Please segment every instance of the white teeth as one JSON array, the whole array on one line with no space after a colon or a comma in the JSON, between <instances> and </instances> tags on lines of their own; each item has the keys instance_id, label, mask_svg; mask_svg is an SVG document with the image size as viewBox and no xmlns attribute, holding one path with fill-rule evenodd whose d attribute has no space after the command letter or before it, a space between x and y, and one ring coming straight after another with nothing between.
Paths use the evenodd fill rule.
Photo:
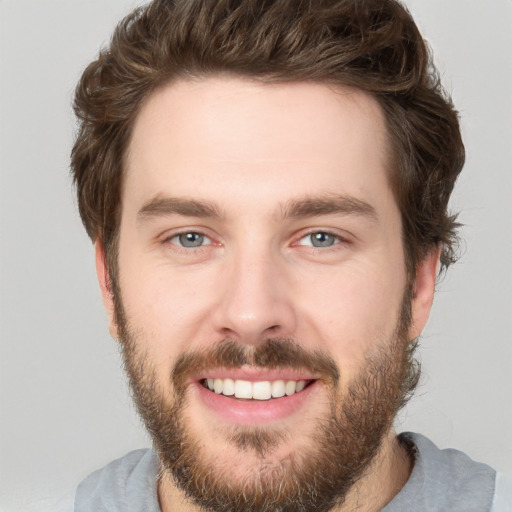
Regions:
<instances>
[{"instance_id":1,"label":"white teeth","mask_svg":"<svg viewBox=\"0 0 512 512\"><path fill-rule=\"evenodd\" d=\"M270 382L266 381L259 382L254 382L253 385L252 398L259 400L266 400L270 399L272 395L271 391L272 387Z\"/></svg>"},{"instance_id":2,"label":"white teeth","mask_svg":"<svg viewBox=\"0 0 512 512\"><path fill-rule=\"evenodd\" d=\"M231 379L224 379L223 384L222 394L226 396L231 396L235 394L235 382Z\"/></svg>"},{"instance_id":3,"label":"white teeth","mask_svg":"<svg viewBox=\"0 0 512 512\"><path fill-rule=\"evenodd\" d=\"M296 392L296 381L287 381L285 387L285 391L286 395L290 396Z\"/></svg>"},{"instance_id":4,"label":"white teeth","mask_svg":"<svg viewBox=\"0 0 512 512\"><path fill-rule=\"evenodd\" d=\"M301 391L305 388L306 384L306 381L302 380L301 381L297 381L296 386L296 392L300 392Z\"/></svg>"},{"instance_id":5,"label":"white teeth","mask_svg":"<svg viewBox=\"0 0 512 512\"><path fill-rule=\"evenodd\" d=\"M285 384L283 380L277 380L272 383L272 397L277 398L283 397L285 394Z\"/></svg>"},{"instance_id":6,"label":"white teeth","mask_svg":"<svg viewBox=\"0 0 512 512\"><path fill-rule=\"evenodd\" d=\"M253 399L253 394L252 384L250 381L240 380L235 380L235 397L238 398Z\"/></svg>"},{"instance_id":7,"label":"white teeth","mask_svg":"<svg viewBox=\"0 0 512 512\"><path fill-rule=\"evenodd\" d=\"M289 396L302 391L306 387L307 381L303 380L295 381L286 381L282 380L270 381L260 381L254 382L243 380L224 379L216 378L207 378L205 384L208 389L218 394L222 394L226 396L234 396L237 398L261 400L268 400L271 398L279 398L286 395Z\"/></svg>"},{"instance_id":8,"label":"white teeth","mask_svg":"<svg viewBox=\"0 0 512 512\"><path fill-rule=\"evenodd\" d=\"M223 381L220 379L216 378L215 380L214 378L214 392L218 394L221 394L223 390Z\"/></svg>"}]
</instances>

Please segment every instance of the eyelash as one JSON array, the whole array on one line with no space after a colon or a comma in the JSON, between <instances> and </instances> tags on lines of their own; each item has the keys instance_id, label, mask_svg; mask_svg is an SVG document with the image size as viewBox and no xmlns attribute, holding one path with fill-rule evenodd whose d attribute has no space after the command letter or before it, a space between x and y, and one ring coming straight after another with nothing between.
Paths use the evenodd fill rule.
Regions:
<instances>
[{"instance_id":1,"label":"eyelash","mask_svg":"<svg viewBox=\"0 0 512 512\"><path fill-rule=\"evenodd\" d=\"M293 246L309 247L316 252L325 252L337 249L340 244L348 244L349 242L345 237L327 230L316 229L301 235L292 245ZM189 253L193 250L196 251L203 250L207 247L213 245L217 245L213 242L212 238L200 230L188 230L174 233L163 240L163 244L172 244L179 250ZM188 235L196 235L208 241L208 243L195 246L186 246L177 241L173 243L173 240ZM321 246L314 246L311 237L315 235L325 235L329 237L333 237L334 241L331 245ZM299 242L309 237L310 237L311 243L300 244Z\"/></svg>"},{"instance_id":2,"label":"eyelash","mask_svg":"<svg viewBox=\"0 0 512 512\"><path fill-rule=\"evenodd\" d=\"M211 237L202 232L198 230L187 230L189 231L184 231L172 234L164 239L162 243L170 243L178 248L182 250L189 251L193 249L195 250L199 250L205 247L213 244ZM209 243L196 246L186 246L181 243L176 243L171 241L187 235L197 235L209 241Z\"/></svg>"},{"instance_id":3,"label":"eyelash","mask_svg":"<svg viewBox=\"0 0 512 512\"><path fill-rule=\"evenodd\" d=\"M341 244L348 243L348 240L340 235L332 232L328 230L313 230L301 236L294 245L300 245L297 243L304 239L309 237L312 243L310 244L300 244L301 246L312 247L310 248L317 251L319 250L326 251L331 250L335 250L337 246ZM311 238L314 235L326 235L334 238L334 242L330 245L324 246L317 246L313 245Z\"/></svg>"}]
</instances>

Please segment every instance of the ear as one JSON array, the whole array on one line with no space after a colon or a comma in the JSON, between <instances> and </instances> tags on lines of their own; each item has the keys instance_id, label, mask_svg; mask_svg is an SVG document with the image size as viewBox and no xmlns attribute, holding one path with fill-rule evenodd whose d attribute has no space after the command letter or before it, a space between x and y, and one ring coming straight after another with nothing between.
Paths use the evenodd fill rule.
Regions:
<instances>
[{"instance_id":1,"label":"ear","mask_svg":"<svg viewBox=\"0 0 512 512\"><path fill-rule=\"evenodd\" d=\"M415 339L420 335L427 322L431 309L433 301L437 274L438 273L441 247L436 247L429 252L419 264L416 270L411 305L412 320L409 335L409 339Z\"/></svg>"},{"instance_id":2,"label":"ear","mask_svg":"<svg viewBox=\"0 0 512 512\"><path fill-rule=\"evenodd\" d=\"M106 257L103 243L98 239L95 243L95 259L97 276L101 291L104 305L109 319L109 330L112 337L117 340L118 338L118 331L117 324L115 320L115 312L111 282L106 262Z\"/></svg>"}]
</instances>

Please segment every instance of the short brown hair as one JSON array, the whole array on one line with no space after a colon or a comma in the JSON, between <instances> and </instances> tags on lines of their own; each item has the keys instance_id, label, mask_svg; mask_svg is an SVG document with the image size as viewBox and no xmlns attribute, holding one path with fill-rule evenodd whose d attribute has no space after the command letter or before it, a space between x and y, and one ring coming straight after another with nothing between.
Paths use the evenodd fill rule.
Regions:
<instances>
[{"instance_id":1,"label":"short brown hair","mask_svg":"<svg viewBox=\"0 0 512 512\"><path fill-rule=\"evenodd\" d=\"M74 105L80 128L72 151L71 169L76 186L80 213L89 236L104 243L110 265L114 267L120 216L123 162L134 121L143 103L156 88L177 78L226 74L274 82L312 81L337 86L351 86L367 92L377 99L385 114L392 157L390 182L402 216L406 266L410 276L426 253L437 246L442 246L441 263L444 268L455 260L457 222L447 211L448 202L456 179L464 164L464 147L461 139L457 113L441 85L427 46L408 11L396 0L155 0L149 4L134 11L118 24L110 43L85 70L77 87Z\"/></svg>"}]
</instances>

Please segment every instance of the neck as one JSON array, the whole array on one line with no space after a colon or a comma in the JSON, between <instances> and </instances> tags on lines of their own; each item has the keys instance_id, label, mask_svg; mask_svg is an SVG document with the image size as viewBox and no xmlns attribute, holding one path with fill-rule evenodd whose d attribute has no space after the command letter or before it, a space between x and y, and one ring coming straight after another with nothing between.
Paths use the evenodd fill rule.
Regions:
<instances>
[{"instance_id":1,"label":"neck","mask_svg":"<svg viewBox=\"0 0 512 512\"><path fill-rule=\"evenodd\" d=\"M399 441L394 431L390 431L383 441L381 448L364 475L355 483L348 493L342 506L331 512L347 512L355 510L362 512L376 512L380 510L396 496L408 480L413 466L413 461L407 450ZM176 510L184 512L198 512L202 510L188 501L180 490L176 488L171 477L165 473L158 482L158 496L162 512L170 512Z\"/></svg>"},{"instance_id":2,"label":"neck","mask_svg":"<svg viewBox=\"0 0 512 512\"><path fill-rule=\"evenodd\" d=\"M335 512L346 512L356 510L363 512L378 512L396 496L407 482L412 471L413 461L406 447L401 444L394 431L390 432L383 442L379 452L364 475L354 485L347 495L342 507Z\"/></svg>"}]
</instances>

